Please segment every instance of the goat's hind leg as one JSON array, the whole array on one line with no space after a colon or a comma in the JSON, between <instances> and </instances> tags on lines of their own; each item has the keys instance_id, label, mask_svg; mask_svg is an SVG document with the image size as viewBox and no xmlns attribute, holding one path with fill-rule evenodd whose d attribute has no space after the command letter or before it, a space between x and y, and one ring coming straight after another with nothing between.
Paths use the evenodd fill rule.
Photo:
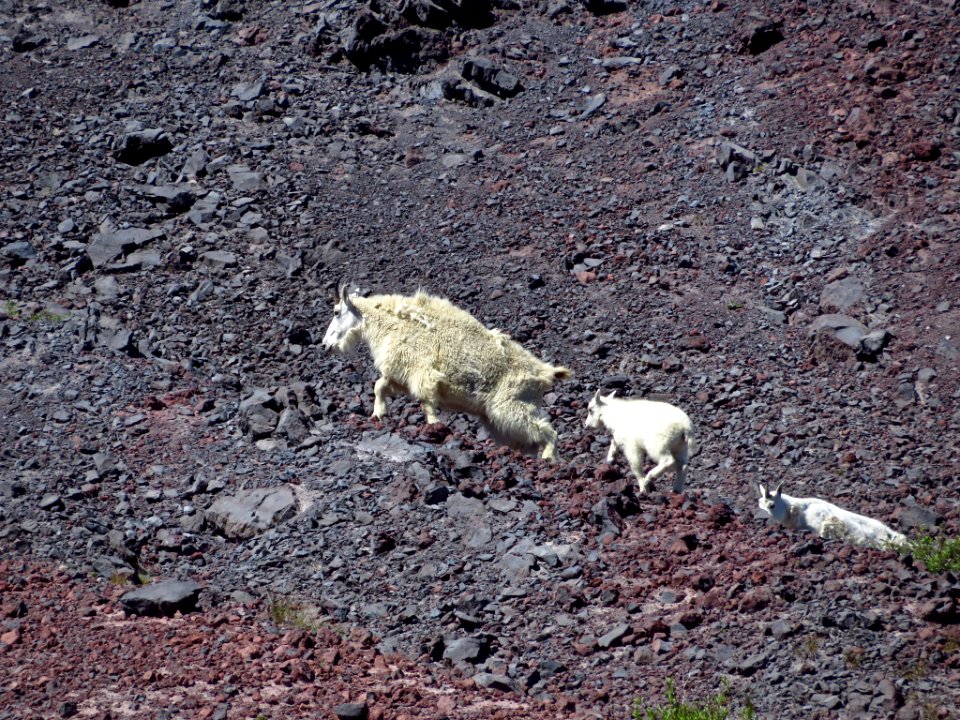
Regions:
<instances>
[{"instance_id":1,"label":"goat's hind leg","mask_svg":"<svg viewBox=\"0 0 960 720\"><path fill-rule=\"evenodd\" d=\"M628 443L623 446L623 450L633 474L637 478L639 487L639 492L642 494L647 492L649 485L649 478L644 478L643 473L643 469L646 459L646 455L644 449L636 444Z\"/></svg>"},{"instance_id":2,"label":"goat's hind leg","mask_svg":"<svg viewBox=\"0 0 960 720\"><path fill-rule=\"evenodd\" d=\"M535 411L526 403L511 400L498 402L488 409L488 424L495 438L514 448L527 453L536 450L541 459L554 460L557 434L549 422L535 416Z\"/></svg>"},{"instance_id":3,"label":"goat's hind leg","mask_svg":"<svg viewBox=\"0 0 960 720\"><path fill-rule=\"evenodd\" d=\"M553 461L555 460L555 449L557 438L557 433L547 421L543 420L536 420L535 423L538 428L539 434L541 438L541 448L540 457L543 459Z\"/></svg>"},{"instance_id":4,"label":"goat's hind leg","mask_svg":"<svg viewBox=\"0 0 960 720\"><path fill-rule=\"evenodd\" d=\"M659 459L657 465L647 473L642 484L642 489L647 487L665 472L677 466L677 462L670 454L664 457Z\"/></svg>"}]
</instances>

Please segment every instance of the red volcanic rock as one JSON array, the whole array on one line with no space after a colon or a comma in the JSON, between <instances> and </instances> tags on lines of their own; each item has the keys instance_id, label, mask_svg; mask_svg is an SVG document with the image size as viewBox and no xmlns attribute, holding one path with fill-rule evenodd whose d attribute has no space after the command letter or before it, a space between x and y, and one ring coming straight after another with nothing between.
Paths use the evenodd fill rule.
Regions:
<instances>
[{"instance_id":1,"label":"red volcanic rock","mask_svg":"<svg viewBox=\"0 0 960 720\"><path fill-rule=\"evenodd\" d=\"M912 159L927 162L937 161L941 155L941 144L934 142L925 140L912 143L906 148Z\"/></svg>"}]
</instances>

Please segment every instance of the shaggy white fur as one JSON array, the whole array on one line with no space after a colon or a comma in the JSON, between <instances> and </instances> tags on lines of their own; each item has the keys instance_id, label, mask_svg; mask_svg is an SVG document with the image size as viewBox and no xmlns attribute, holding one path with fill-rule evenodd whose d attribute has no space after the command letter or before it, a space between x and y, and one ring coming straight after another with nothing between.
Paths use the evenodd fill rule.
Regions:
<instances>
[{"instance_id":1,"label":"shaggy white fur","mask_svg":"<svg viewBox=\"0 0 960 720\"><path fill-rule=\"evenodd\" d=\"M322 342L327 349L348 353L362 341L368 343L373 361L381 375L375 384L374 418L386 414L388 397L405 392L420 401L429 422L436 422L438 410L460 411L479 417L497 439L525 452L538 452L542 458L553 459L558 435L547 420L537 416L544 394L555 381L571 377L569 369L544 363L500 331L488 329L473 316L444 299L420 292L412 296L395 295L351 296L341 289L337 294L333 318Z\"/></svg>"}]
</instances>

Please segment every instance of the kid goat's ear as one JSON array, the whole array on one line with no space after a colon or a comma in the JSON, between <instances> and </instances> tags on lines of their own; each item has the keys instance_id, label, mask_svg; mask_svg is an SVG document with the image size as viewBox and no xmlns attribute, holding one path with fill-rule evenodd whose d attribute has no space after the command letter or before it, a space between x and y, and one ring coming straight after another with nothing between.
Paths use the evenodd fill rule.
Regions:
<instances>
[{"instance_id":1,"label":"kid goat's ear","mask_svg":"<svg viewBox=\"0 0 960 720\"><path fill-rule=\"evenodd\" d=\"M775 494L777 498L780 498L781 496L782 487L785 481L781 481L777 486L775 490Z\"/></svg>"},{"instance_id":2,"label":"kid goat's ear","mask_svg":"<svg viewBox=\"0 0 960 720\"><path fill-rule=\"evenodd\" d=\"M758 487L761 498L766 498L769 494L767 489L763 483L758 483Z\"/></svg>"},{"instance_id":3,"label":"kid goat's ear","mask_svg":"<svg viewBox=\"0 0 960 720\"><path fill-rule=\"evenodd\" d=\"M606 399L609 400L614 399L615 395L617 391L615 390L613 390L607 397Z\"/></svg>"}]
</instances>

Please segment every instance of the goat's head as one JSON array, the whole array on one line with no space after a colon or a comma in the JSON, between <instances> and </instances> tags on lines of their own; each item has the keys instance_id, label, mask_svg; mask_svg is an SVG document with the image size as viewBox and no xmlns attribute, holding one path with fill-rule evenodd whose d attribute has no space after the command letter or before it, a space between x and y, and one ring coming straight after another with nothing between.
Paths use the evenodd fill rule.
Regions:
<instances>
[{"instance_id":1,"label":"goat's head","mask_svg":"<svg viewBox=\"0 0 960 720\"><path fill-rule=\"evenodd\" d=\"M609 396L603 397L598 389L588 405L588 414L585 423L585 427L594 428L600 426L602 410L608 401L613 399L616 391L612 391Z\"/></svg>"},{"instance_id":2,"label":"goat's head","mask_svg":"<svg viewBox=\"0 0 960 720\"><path fill-rule=\"evenodd\" d=\"M341 284L334 292L334 316L323 337L323 345L327 350L348 353L356 347L361 338L362 315L351 300L345 285Z\"/></svg>"},{"instance_id":3,"label":"goat's head","mask_svg":"<svg viewBox=\"0 0 960 720\"><path fill-rule=\"evenodd\" d=\"M759 488L760 496L758 500L758 504L761 510L768 514L778 521L782 521L786 516L787 508L782 496L782 488L783 482L780 482L772 493L771 493L765 483L760 483Z\"/></svg>"}]
</instances>

